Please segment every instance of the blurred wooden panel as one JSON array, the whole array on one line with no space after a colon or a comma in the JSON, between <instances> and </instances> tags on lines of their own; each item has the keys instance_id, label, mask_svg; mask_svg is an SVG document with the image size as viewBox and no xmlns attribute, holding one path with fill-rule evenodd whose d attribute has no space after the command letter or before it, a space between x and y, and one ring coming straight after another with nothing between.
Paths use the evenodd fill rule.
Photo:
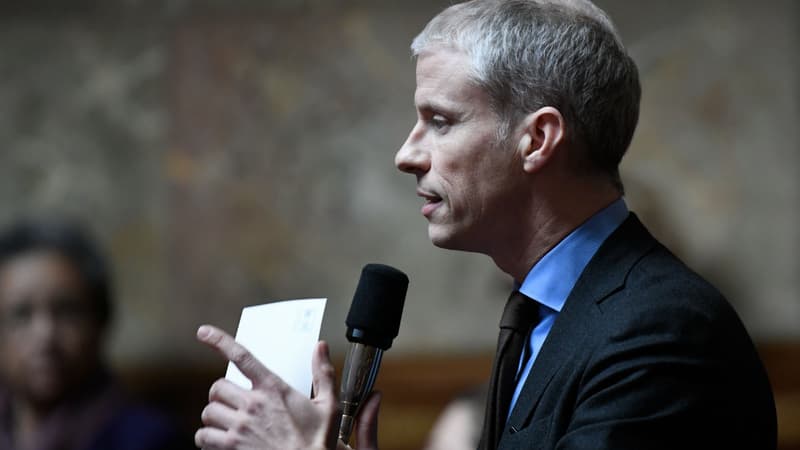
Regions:
<instances>
[{"instance_id":1,"label":"blurred wooden panel","mask_svg":"<svg viewBox=\"0 0 800 450\"><path fill-rule=\"evenodd\" d=\"M779 446L780 450L800 450L800 343L793 341L787 341L760 345L759 351L766 366L775 393L776 407L778 412Z\"/></svg>"},{"instance_id":2,"label":"blurred wooden panel","mask_svg":"<svg viewBox=\"0 0 800 450\"><path fill-rule=\"evenodd\" d=\"M450 356L443 355L400 359L387 354L375 388L381 390L384 396L379 424L380 443L383 450L408 450L421 448L435 420L450 400L467 390L487 380L491 371L492 355Z\"/></svg>"}]
</instances>

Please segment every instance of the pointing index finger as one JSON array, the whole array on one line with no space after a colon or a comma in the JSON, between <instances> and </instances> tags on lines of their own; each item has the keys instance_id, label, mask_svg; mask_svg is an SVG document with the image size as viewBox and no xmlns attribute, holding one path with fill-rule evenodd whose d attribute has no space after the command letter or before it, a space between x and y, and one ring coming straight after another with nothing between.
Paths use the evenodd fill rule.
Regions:
<instances>
[{"instance_id":1,"label":"pointing index finger","mask_svg":"<svg viewBox=\"0 0 800 450\"><path fill-rule=\"evenodd\" d=\"M270 371L259 361L243 346L235 341L234 338L224 331L211 325L201 325L197 331L197 339L201 342L216 350L227 359L236 365L239 370L252 382L254 387L273 381L273 382L280 379Z\"/></svg>"}]
</instances>

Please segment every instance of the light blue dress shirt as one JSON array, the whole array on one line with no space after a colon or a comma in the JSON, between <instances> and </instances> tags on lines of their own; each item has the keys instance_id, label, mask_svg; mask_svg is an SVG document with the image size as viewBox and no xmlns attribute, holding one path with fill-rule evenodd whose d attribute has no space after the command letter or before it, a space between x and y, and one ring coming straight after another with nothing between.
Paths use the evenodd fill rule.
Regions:
<instances>
[{"instance_id":1,"label":"light blue dress shirt","mask_svg":"<svg viewBox=\"0 0 800 450\"><path fill-rule=\"evenodd\" d=\"M518 289L521 293L540 303L540 321L530 334L528 345L521 357L516 386L509 410L509 416L515 405L527 377L536 375L530 373L536 358L557 317L579 277L600 246L627 217L629 213L623 198L620 198L594 215L564 238L533 266Z\"/></svg>"}]
</instances>

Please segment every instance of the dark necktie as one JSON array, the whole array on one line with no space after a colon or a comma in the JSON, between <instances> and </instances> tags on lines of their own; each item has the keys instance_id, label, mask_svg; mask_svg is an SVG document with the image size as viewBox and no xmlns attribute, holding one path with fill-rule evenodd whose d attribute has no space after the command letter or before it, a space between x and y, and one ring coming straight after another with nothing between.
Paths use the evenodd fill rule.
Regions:
<instances>
[{"instance_id":1,"label":"dark necktie","mask_svg":"<svg viewBox=\"0 0 800 450\"><path fill-rule=\"evenodd\" d=\"M483 429L479 450L494 450L498 445L509 411L511 401L516 384L516 378L521 355L525 347L529 332L539 318L538 303L515 290L509 298L505 307L500 323L500 330L497 349L490 381Z\"/></svg>"}]
</instances>

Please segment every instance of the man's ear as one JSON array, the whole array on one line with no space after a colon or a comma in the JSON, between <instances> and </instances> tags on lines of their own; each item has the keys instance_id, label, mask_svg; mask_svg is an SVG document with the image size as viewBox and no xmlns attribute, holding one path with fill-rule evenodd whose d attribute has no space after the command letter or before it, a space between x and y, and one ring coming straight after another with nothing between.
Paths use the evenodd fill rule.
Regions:
<instances>
[{"instance_id":1,"label":"man's ear","mask_svg":"<svg viewBox=\"0 0 800 450\"><path fill-rule=\"evenodd\" d=\"M523 169L529 173L537 172L549 162L560 148L565 140L566 125L562 115L556 108L545 106L525 117L522 122L522 134L518 143L517 151L523 162Z\"/></svg>"}]
</instances>

